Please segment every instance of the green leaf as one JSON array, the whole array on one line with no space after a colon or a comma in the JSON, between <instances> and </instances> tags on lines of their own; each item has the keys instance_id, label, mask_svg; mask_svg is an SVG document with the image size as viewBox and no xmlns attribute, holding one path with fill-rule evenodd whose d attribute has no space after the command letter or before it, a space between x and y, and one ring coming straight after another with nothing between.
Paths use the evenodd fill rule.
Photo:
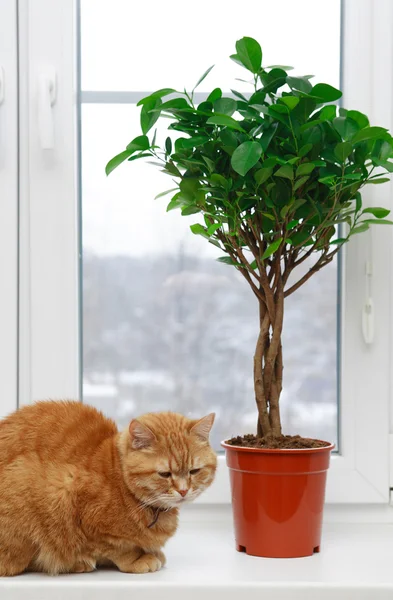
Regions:
<instances>
[{"instance_id":1,"label":"green leaf","mask_svg":"<svg viewBox=\"0 0 393 600\"><path fill-rule=\"evenodd\" d=\"M294 186L294 191L295 191L301 187L309 178L309 176L304 176L300 178L296 181L296 182Z\"/></svg>"},{"instance_id":2,"label":"green leaf","mask_svg":"<svg viewBox=\"0 0 393 600\"><path fill-rule=\"evenodd\" d=\"M289 71L294 69L294 67L287 65L280 65L276 64L274 65L270 65L265 68L272 69L276 69L278 68L287 71Z\"/></svg>"},{"instance_id":3,"label":"green leaf","mask_svg":"<svg viewBox=\"0 0 393 600\"><path fill-rule=\"evenodd\" d=\"M158 97L156 98L151 98L150 100L143 104L140 117L140 122L142 131L145 136L148 132L154 125L158 119L160 114L159 112L150 112L155 111L162 105L162 100Z\"/></svg>"},{"instance_id":4,"label":"green leaf","mask_svg":"<svg viewBox=\"0 0 393 600\"><path fill-rule=\"evenodd\" d=\"M262 152L261 146L258 142L252 141L247 141L238 146L234 152L231 158L231 164L233 169L238 173L243 176L256 164L261 156Z\"/></svg>"},{"instance_id":5,"label":"green leaf","mask_svg":"<svg viewBox=\"0 0 393 600\"><path fill-rule=\"evenodd\" d=\"M362 214L368 213L373 215L374 216L378 219L384 218L390 214L390 210L384 208L378 207L371 207L364 209L362 212Z\"/></svg>"},{"instance_id":6,"label":"green leaf","mask_svg":"<svg viewBox=\"0 0 393 600\"><path fill-rule=\"evenodd\" d=\"M170 155L172 151L172 142L170 137L167 137L165 142L165 146L166 152L169 156Z\"/></svg>"},{"instance_id":7,"label":"green leaf","mask_svg":"<svg viewBox=\"0 0 393 600\"><path fill-rule=\"evenodd\" d=\"M293 111L293 115L300 123L305 123L317 106L317 102L313 98L309 97L301 97L300 101L298 105ZM311 141L305 138L304 143Z\"/></svg>"},{"instance_id":8,"label":"green leaf","mask_svg":"<svg viewBox=\"0 0 393 600\"><path fill-rule=\"evenodd\" d=\"M217 99L214 103L214 112L230 116L236 111L237 107L237 103L234 99L230 98L224 98Z\"/></svg>"},{"instance_id":9,"label":"green leaf","mask_svg":"<svg viewBox=\"0 0 393 600\"><path fill-rule=\"evenodd\" d=\"M237 265L237 263L232 260L229 256L224 256L216 259L218 262L229 265Z\"/></svg>"},{"instance_id":10,"label":"green leaf","mask_svg":"<svg viewBox=\"0 0 393 600\"><path fill-rule=\"evenodd\" d=\"M216 185L220 186L226 190L228 189L228 182L226 178L219 174L215 173L213 173L210 177L209 181L213 184L212 185L216 184Z\"/></svg>"},{"instance_id":11,"label":"green leaf","mask_svg":"<svg viewBox=\"0 0 393 600\"><path fill-rule=\"evenodd\" d=\"M296 171L296 177L302 176L304 175L308 175L312 172L315 167L315 165L311 162L307 162L300 165L299 165Z\"/></svg>"},{"instance_id":12,"label":"green leaf","mask_svg":"<svg viewBox=\"0 0 393 600\"><path fill-rule=\"evenodd\" d=\"M207 241L212 244L219 248L220 250L224 250L223 249L218 241L214 238L211 238Z\"/></svg>"},{"instance_id":13,"label":"green leaf","mask_svg":"<svg viewBox=\"0 0 393 600\"><path fill-rule=\"evenodd\" d=\"M221 98L222 94L222 92L220 88L215 88L209 95L206 100L206 102L209 102L213 104L217 99Z\"/></svg>"},{"instance_id":14,"label":"green leaf","mask_svg":"<svg viewBox=\"0 0 393 600\"><path fill-rule=\"evenodd\" d=\"M126 148L128 150L132 153L138 151L142 151L146 150L150 148L150 144L148 139L146 135L141 135L143 136L138 136L127 145Z\"/></svg>"},{"instance_id":15,"label":"green leaf","mask_svg":"<svg viewBox=\"0 0 393 600\"><path fill-rule=\"evenodd\" d=\"M365 140L379 138L383 138L387 131L385 128L373 126L374 127L367 127L359 131L351 140L354 145Z\"/></svg>"},{"instance_id":16,"label":"green leaf","mask_svg":"<svg viewBox=\"0 0 393 600\"><path fill-rule=\"evenodd\" d=\"M334 240L330 241L330 245L339 245L344 243L348 241L348 238L337 238Z\"/></svg>"},{"instance_id":17,"label":"green leaf","mask_svg":"<svg viewBox=\"0 0 393 600\"><path fill-rule=\"evenodd\" d=\"M215 233L221 226L221 224L217 223L213 223L215 224L211 224L207 229L207 232L209 236L209 237Z\"/></svg>"},{"instance_id":18,"label":"green leaf","mask_svg":"<svg viewBox=\"0 0 393 600\"><path fill-rule=\"evenodd\" d=\"M215 167L215 163L208 157L203 155L202 158L205 162L208 167L208 168L211 173L214 171Z\"/></svg>"},{"instance_id":19,"label":"green leaf","mask_svg":"<svg viewBox=\"0 0 393 600\"><path fill-rule=\"evenodd\" d=\"M203 135L199 136L195 136L188 139L186 139L182 140L182 148L193 148L204 145L204 144L210 140L207 136L201 136Z\"/></svg>"},{"instance_id":20,"label":"green leaf","mask_svg":"<svg viewBox=\"0 0 393 600\"><path fill-rule=\"evenodd\" d=\"M377 178L375 179L371 179L366 181L367 184L380 184L385 183L390 181L390 178Z\"/></svg>"},{"instance_id":21,"label":"green leaf","mask_svg":"<svg viewBox=\"0 0 393 600\"><path fill-rule=\"evenodd\" d=\"M321 83L317 83L312 89L309 94L316 98L317 98L323 102L329 102L337 100L342 97L342 92L328 84Z\"/></svg>"},{"instance_id":22,"label":"green leaf","mask_svg":"<svg viewBox=\"0 0 393 600\"><path fill-rule=\"evenodd\" d=\"M373 152L377 151L377 155L378 159L382 161L386 161L388 159L393 157L393 146L392 142L385 141L381 141L376 143L374 147Z\"/></svg>"},{"instance_id":23,"label":"green leaf","mask_svg":"<svg viewBox=\"0 0 393 600\"><path fill-rule=\"evenodd\" d=\"M373 163L374 161L375 165L380 166L387 170L388 172L392 173L393 171L393 162L382 160L373 159Z\"/></svg>"},{"instance_id":24,"label":"green leaf","mask_svg":"<svg viewBox=\"0 0 393 600\"><path fill-rule=\"evenodd\" d=\"M276 240L269 245L266 249L261 258L264 260L270 256L275 252L277 251L280 246L283 239L281 236L280 238Z\"/></svg>"},{"instance_id":25,"label":"green leaf","mask_svg":"<svg viewBox=\"0 0 393 600\"><path fill-rule=\"evenodd\" d=\"M138 160L138 159L147 157L151 158L151 154L147 153L139 152L138 154L134 154L130 156L127 160L129 161L133 161Z\"/></svg>"},{"instance_id":26,"label":"green leaf","mask_svg":"<svg viewBox=\"0 0 393 600\"><path fill-rule=\"evenodd\" d=\"M360 211L362 206L362 198L360 192L357 192L355 196L355 211L356 213Z\"/></svg>"},{"instance_id":27,"label":"green leaf","mask_svg":"<svg viewBox=\"0 0 393 600\"><path fill-rule=\"evenodd\" d=\"M238 143L238 139L235 133L230 129L223 129L219 132L219 136L222 141L224 146L230 147L234 149L235 148L237 147Z\"/></svg>"},{"instance_id":28,"label":"green leaf","mask_svg":"<svg viewBox=\"0 0 393 600\"><path fill-rule=\"evenodd\" d=\"M292 234L291 233L291 237L293 245L298 246L305 244L309 239L310 237L310 233L306 230L302 229Z\"/></svg>"},{"instance_id":29,"label":"green leaf","mask_svg":"<svg viewBox=\"0 0 393 600\"><path fill-rule=\"evenodd\" d=\"M286 79L287 84L293 89L300 91L307 94L312 90L312 84L306 78L302 77L296 77L288 76Z\"/></svg>"},{"instance_id":30,"label":"green leaf","mask_svg":"<svg viewBox=\"0 0 393 600\"><path fill-rule=\"evenodd\" d=\"M188 205L190 206L185 206L182 210L182 215L185 216L191 215L194 214L199 213L201 210L198 206L194 205Z\"/></svg>"},{"instance_id":31,"label":"green leaf","mask_svg":"<svg viewBox=\"0 0 393 600\"><path fill-rule=\"evenodd\" d=\"M346 116L356 122L361 129L365 128L365 127L369 126L369 120L367 116L360 112L355 110L351 110L347 111Z\"/></svg>"},{"instance_id":32,"label":"green leaf","mask_svg":"<svg viewBox=\"0 0 393 600\"><path fill-rule=\"evenodd\" d=\"M303 198L296 200L293 206L292 205L292 210L296 210L307 202L307 200Z\"/></svg>"},{"instance_id":33,"label":"green leaf","mask_svg":"<svg viewBox=\"0 0 393 600\"><path fill-rule=\"evenodd\" d=\"M260 185L266 181L271 175L273 171L273 168L269 167L271 168L262 168L255 172L254 177L258 185Z\"/></svg>"},{"instance_id":34,"label":"green leaf","mask_svg":"<svg viewBox=\"0 0 393 600\"><path fill-rule=\"evenodd\" d=\"M277 157L268 157L263 163L263 168L267 168L274 167L278 164Z\"/></svg>"},{"instance_id":35,"label":"green leaf","mask_svg":"<svg viewBox=\"0 0 393 600\"><path fill-rule=\"evenodd\" d=\"M265 153L270 144L275 134L277 129L277 125L273 125L273 126L266 130L264 132L259 141L263 150Z\"/></svg>"},{"instance_id":36,"label":"green leaf","mask_svg":"<svg viewBox=\"0 0 393 600\"><path fill-rule=\"evenodd\" d=\"M163 172L165 172L171 175L173 175L177 177L181 177L181 173L180 172L176 166L172 161L169 161L165 163L165 168L164 166Z\"/></svg>"},{"instance_id":37,"label":"green leaf","mask_svg":"<svg viewBox=\"0 0 393 600\"><path fill-rule=\"evenodd\" d=\"M244 67L244 66L239 57L237 54L232 54L234 55L230 55L230 59L232 60L242 67ZM243 81L245 81L244 80L236 78L238 79L236 80Z\"/></svg>"},{"instance_id":38,"label":"green leaf","mask_svg":"<svg viewBox=\"0 0 393 600\"><path fill-rule=\"evenodd\" d=\"M349 142L341 142L336 145L334 149L334 153L336 157L340 162L344 163L345 161L351 153L352 151L352 144Z\"/></svg>"},{"instance_id":39,"label":"green leaf","mask_svg":"<svg viewBox=\"0 0 393 600\"><path fill-rule=\"evenodd\" d=\"M329 176L325 176L318 179L319 182L324 184L329 187L334 185L336 181L336 177L333 175L327 175Z\"/></svg>"},{"instance_id":40,"label":"green leaf","mask_svg":"<svg viewBox=\"0 0 393 600\"><path fill-rule=\"evenodd\" d=\"M285 218L287 214L291 207L289 206L291 205L286 205L281 209L280 214L280 216L283 218Z\"/></svg>"},{"instance_id":41,"label":"green leaf","mask_svg":"<svg viewBox=\"0 0 393 600\"><path fill-rule=\"evenodd\" d=\"M210 66L199 79L195 86L194 85L193 91L200 85L210 72L214 67L214 65Z\"/></svg>"},{"instance_id":42,"label":"green leaf","mask_svg":"<svg viewBox=\"0 0 393 600\"><path fill-rule=\"evenodd\" d=\"M362 223L359 225L351 230L349 235L352 235L364 232L368 230L369 228L369 224L367 223Z\"/></svg>"},{"instance_id":43,"label":"green leaf","mask_svg":"<svg viewBox=\"0 0 393 600\"><path fill-rule=\"evenodd\" d=\"M172 188L172 189L162 192L155 196L155 199L158 199L165 196L166 195L174 191L176 191L179 189L177 188Z\"/></svg>"},{"instance_id":44,"label":"green leaf","mask_svg":"<svg viewBox=\"0 0 393 600\"><path fill-rule=\"evenodd\" d=\"M207 124L212 124L216 125L229 127L229 128L244 132L244 130L236 120L229 116L223 115L214 115L207 120Z\"/></svg>"},{"instance_id":45,"label":"green leaf","mask_svg":"<svg viewBox=\"0 0 393 600\"><path fill-rule=\"evenodd\" d=\"M366 219L361 222L364 223L373 224L392 225L393 223L393 221L385 219L378 218L376 219Z\"/></svg>"},{"instance_id":46,"label":"green leaf","mask_svg":"<svg viewBox=\"0 0 393 600\"><path fill-rule=\"evenodd\" d=\"M158 107L151 110L151 112L161 111L180 110L186 108L190 108L190 106L185 98L175 98L170 100L169 100Z\"/></svg>"},{"instance_id":47,"label":"green leaf","mask_svg":"<svg viewBox=\"0 0 393 600\"><path fill-rule=\"evenodd\" d=\"M252 94L248 101L250 106L253 107L261 112L262 112L267 108L267 104L265 102L266 93L263 89L257 91Z\"/></svg>"},{"instance_id":48,"label":"green leaf","mask_svg":"<svg viewBox=\"0 0 393 600\"><path fill-rule=\"evenodd\" d=\"M129 150L125 150L114 157L108 162L105 168L105 171L107 176L122 163L132 154Z\"/></svg>"},{"instance_id":49,"label":"green leaf","mask_svg":"<svg viewBox=\"0 0 393 600\"><path fill-rule=\"evenodd\" d=\"M336 116L337 111L337 107L334 105L327 105L322 108L319 114L320 119L323 121L332 121Z\"/></svg>"},{"instance_id":50,"label":"green leaf","mask_svg":"<svg viewBox=\"0 0 393 600\"><path fill-rule=\"evenodd\" d=\"M145 104L149 104L155 101L156 100L161 98L172 93L176 93L176 90L175 90L171 88L164 88L162 89L157 91L145 97L138 101L137 106L143 105Z\"/></svg>"},{"instance_id":51,"label":"green leaf","mask_svg":"<svg viewBox=\"0 0 393 600\"><path fill-rule=\"evenodd\" d=\"M239 92L235 90L231 89L231 91L236 97L245 102L248 102L247 98L242 94Z\"/></svg>"},{"instance_id":52,"label":"green leaf","mask_svg":"<svg viewBox=\"0 0 393 600\"><path fill-rule=\"evenodd\" d=\"M274 173L274 177L275 176L286 178L292 181L294 176L293 171L293 167L289 165L283 165Z\"/></svg>"},{"instance_id":53,"label":"green leaf","mask_svg":"<svg viewBox=\"0 0 393 600\"><path fill-rule=\"evenodd\" d=\"M268 109L268 113L274 115L272 116L276 116L276 113L288 115L289 111L288 107L280 105L281 104L277 104L275 105L271 105Z\"/></svg>"},{"instance_id":54,"label":"green leaf","mask_svg":"<svg viewBox=\"0 0 393 600\"><path fill-rule=\"evenodd\" d=\"M283 103L290 109L288 110L292 110L298 105L300 100L299 97L293 96L284 96L279 100Z\"/></svg>"},{"instance_id":55,"label":"green leaf","mask_svg":"<svg viewBox=\"0 0 393 600\"><path fill-rule=\"evenodd\" d=\"M260 44L252 38L248 37L244 37L236 42L236 46L237 56L246 69L250 71L255 74L258 73L261 67L262 59L262 52Z\"/></svg>"},{"instance_id":56,"label":"green leaf","mask_svg":"<svg viewBox=\"0 0 393 600\"><path fill-rule=\"evenodd\" d=\"M200 224L194 224L190 226L190 230L196 235L201 235L206 238L207 237L209 237L207 233L207 231L205 227L204 227Z\"/></svg>"},{"instance_id":57,"label":"green leaf","mask_svg":"<svg viewBox=\"0 0 393 600\"><path fill-rule=\"evenodd\" d=\"M299 221L298 219L294 219L290 221L287 226L287 230L289 231L291 230L298 225Z\"/></svg>"},{"instance_id":58,"label":"green leaf","mask_svg":"<svg viewBox=\"0 0 393 600\"><path fill-rule=\"evenodd\" d=\"M313 146L311 143L308 143L301 147L298 152L298 156L302 158L303 157L305 156L312 150Z\"/></svg>"},{"instance_id":59,"label":"green leaf","mask_svg":"<svg viewBox=\"0 0 393 600\"><path fill-rule=\"evenodd\" d=\"M357 123L351 119L347 117L343 117L339 116L341 117L336 117L333 121L333 125L336 130L340 135L343 140L347 140L352 138L356 134L359 129L359 127Z\"/></svg>"},{"instance_id":60,"label":"green leaf","mask_svg":"<svg viewBox=\"0 0 393 600\"><path fill-rule=\"evenodd\" d=\"M167 206L166 211L167 212L168 212L172 210L180 208L183 206L184 206L184 200L181 199L177 193L171 200Z\"/></svg>"}]
</instances>

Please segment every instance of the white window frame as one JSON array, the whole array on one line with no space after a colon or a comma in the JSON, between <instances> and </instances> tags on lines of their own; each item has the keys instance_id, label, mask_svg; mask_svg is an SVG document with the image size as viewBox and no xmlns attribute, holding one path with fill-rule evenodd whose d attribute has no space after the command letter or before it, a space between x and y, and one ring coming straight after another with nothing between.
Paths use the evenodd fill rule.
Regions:
<instances>
[{"instance_id":1,"label":"white window frame","mask_svg":"<svg viewBox=\"0 0 393 600\"><path fill-rule=\"evenodd\" d=\"M17 48L17 1L0 2L0 21L1 25L0 46L0 264L1 286L0 335L0 362L1 366L0 389L0 418L13 411L17 404L17 328L18 302L17 298L18 254L18 109L17 76L18 55Z\"/></svg>"},{"instance_id":2,"label":"white window frame","mask_svg":"<svg viewBox=\"0 0 393 600\"><path fill-rule=\"evenodd\" d=\"M51 0L19 0L20 146L20 266L19 396L20 407L41 398L80 398L79 367L79 246L77 164L77 123L76 14L75 1L55 2ZM54 135L54 149L42 148L42 129L38 126L39 92L42 78L53 80L56 88L54 102L48 117L53 119Z\"/></svg>"},{"instance_id":3,"label":"white window frame","mask_svg":"<svg viewBox=\"0 0 393 600\"><path fill-rule=\"evenodd\" d=\"M21 209L20 290L20 404L40 398L80 397L80 314L79 231L76 157L78 147L76 130L77 98L75 48L76 6L74 2L55 3L51 0L20 0L22 34L27 41L21 56L21 68L29 72L26 94L30 99L20 112L24 139L28 140L21 156ZM390 279L393 233L392 228L382 227L354 238L348 246L343 258L342 332L340 434L340 454L333 456L328 480L327 501L333 503L359 503L386 504L389 500L389 412L391 400L391 342L392 322L390 309L392 294ZM370 116L372 123L392 128L392 82L388 76L393 70L393 34L391 30L393 19L393 3L388 0L343 0L342 39L342 70L343 104L362 111ZM58 74L58 96L54 110L56 137L55 160L48 166L43 164L34 112L34 82L43 65L54 67ZM200 501L204 503L225 503L231 501L224 457L220 457L216 482ZM373 299L375 336L372 344L366 345L362 336L361 315L369 291ZM388 184L382 186L369 186L364 197L370 205L389 205L392 187ZM117 101L135 102L133 93L117 93ZM100 92L84 92L84 101L93 101ZM114 96L109 92L102 92L101 101L108 102ZM366 275L365 264L372 264L372 277ZM40 19L46 23L45 29L40 28Z\"/></svg>"}]
</instances>

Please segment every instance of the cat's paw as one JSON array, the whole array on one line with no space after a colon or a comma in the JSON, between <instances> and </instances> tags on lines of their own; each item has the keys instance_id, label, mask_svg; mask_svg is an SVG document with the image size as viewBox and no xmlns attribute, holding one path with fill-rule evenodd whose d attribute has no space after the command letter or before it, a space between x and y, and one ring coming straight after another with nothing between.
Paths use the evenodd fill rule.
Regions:
<instances>
[{"instance_id":1,"label":"cat's paw","mask_svg":"<svg viewBox=\"0 0 393 600\"><path fill-rule=\"evenodd\" d=\"M70 569L69 573L84 573L93 572L95 569L94 563L92 562L79 561L74 564L74 566Z\"/></svg>"},{"instance_id":2,"label":"cat's paw","mask_svg":"<svg viewBox=\"0 0 393 600\"><path fill-rule=\"evenodd\" d=\"M152 554L143 554L141 557L129 565L121 565L120 568L121 571L130 573L139 574L153 573L161 569L162 563L160 559L156 556Z\"/></svg>"},{"instance_id":3,"label":"cat's paw","mask_svg":"<svg viewBox=\"0 0 393 600\"><path fill-rule=\"evenodd\" d=\"M161 566L164 567L166 563L166 557L164 553L160 550L156 550L151 552L158 558L161 563Z\"/></svg>"}]
</instances>

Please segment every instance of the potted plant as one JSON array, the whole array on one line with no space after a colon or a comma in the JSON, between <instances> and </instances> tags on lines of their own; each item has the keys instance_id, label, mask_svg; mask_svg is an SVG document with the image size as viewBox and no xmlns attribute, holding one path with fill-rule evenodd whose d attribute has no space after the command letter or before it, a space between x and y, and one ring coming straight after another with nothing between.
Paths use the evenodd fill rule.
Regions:
<instances>
[{"instance_id":1,"label":"potted plant","mask_svg":"<svg viewBox=\"0 0 393 600\"><path fill-rule=\"evenodd\" d=\"M107 175L124 161L153 156L158 167L172 178L175 188L161 194L172 194L167 210L179 209L183 215L199 215L191 230L219 248L224 255L218 260L238 269L250 287L259 306L259 328L254 359L255 398L258 414L256 435L240 436L224 443L230 472L237 548L253 555L276 557L307 556L319 550L326 477L332 443L282 435L279 403L283 380L283 356L281 340L285 300L311 277L329 263L352 236L368 230L370 226L387 224L388 209L374 207L363 208L360 190L365 184L379 184L390 180L382 175L393 170L393 139L385 128L370 126L367 116L357 111L338 108L335 103L342 95L340 91L325 83L312 84L309 76L290 76L288 67L263 68L261 47L253 38L244 37L236 43L236 53L230 57L249 72L253 89L247 96L235 90L226 96L218 86L197 106L194 101L194 90L212 70L207 70L190 93L167 88L159 90L140 100L142 134L133 139L123 151L109 162L106 168ZM149 138L148 133L162 116L170 118L168 129L176 135L176 141L167 136L163 149L156 143L156 134ZM299 266L306 261L309 269L296 277Z\"/></svg>"}]
</instances>

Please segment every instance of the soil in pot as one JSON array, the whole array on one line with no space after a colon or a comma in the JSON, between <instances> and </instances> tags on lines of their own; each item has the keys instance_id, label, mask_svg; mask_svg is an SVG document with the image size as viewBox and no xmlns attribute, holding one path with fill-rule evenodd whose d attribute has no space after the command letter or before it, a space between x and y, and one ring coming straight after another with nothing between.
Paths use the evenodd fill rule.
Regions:
<instances>
[{"instance_id":1,"label":"soil in pot","mask_svg":"<svg viewBox=\"0 0 393 600\"><path fill-rule=\"evenodd\" d=\"M229 445L240 447L275 449L305 449L326 447L330 445L329 443L324 441L302 437L298 435L294 436L281 436L277 438L259 438L253 434L245 434L247 435L233 437L225 442Z\"/></svg>"}]
</instances>

